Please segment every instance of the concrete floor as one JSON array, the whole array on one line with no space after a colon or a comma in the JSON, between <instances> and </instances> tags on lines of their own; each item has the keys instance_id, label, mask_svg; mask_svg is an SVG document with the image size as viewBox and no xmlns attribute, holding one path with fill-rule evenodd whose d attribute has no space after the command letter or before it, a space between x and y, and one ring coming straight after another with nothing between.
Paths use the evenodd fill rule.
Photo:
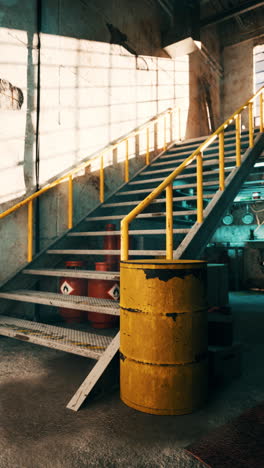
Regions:
<instances>
[{"instance_id":1,"label":"concrete floor","mask_svg":"<svg viewBox=\"0 0 264 468\"><path fill-rule=\"evenodd\" d=\"M175 468L200 467L200 462L192 460L182 449L187 445L251 407L264 400L263 356L264 352L264 299L263 294L233 293L230 298L235 322L235 340L243 343L243 374L240 378L213 391L205 407L191 415L181 416L156 416L144 414L127 407L120 401L117 389L89 401L77 414L65 409L66 404L88 372L92 362L86 359L7 338L0 336L0 406L0 468L51 468L114 467L171 467Z\"/></svg>"}]
</instances>

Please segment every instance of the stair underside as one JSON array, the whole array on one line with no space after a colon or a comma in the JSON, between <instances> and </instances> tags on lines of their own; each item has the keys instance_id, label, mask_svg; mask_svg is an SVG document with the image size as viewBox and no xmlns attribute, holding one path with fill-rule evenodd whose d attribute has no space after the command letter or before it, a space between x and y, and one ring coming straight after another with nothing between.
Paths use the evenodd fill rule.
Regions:
<instances>
[{"instance_id":1,"label":"stair underside","mask_svg":"<svg viewBox=\"0 0 264 468\"><path fill-rule=\"evenodd\" d=\"M2 292L0 294L0 298L18 301L22 301L30 303L41 304L58 307L87 311L109 314L110 315L119 315L119 303L113 300L82 296L68 295L43 291L25 290L16 290L18 291Z\"/></svg>"},{"instance_id":2,"label":"stair underside","mask_svg":"<svg viewBox=\"0 0 264 468\"><path fill-rule=\"evenodd\" d=\"M2 315L0 315L0 334L9 337L56 349L70 353L94 359L99 359L112 340L112 337L105 336L67 328L50 325Z\"/></svg>"}]
</instances>

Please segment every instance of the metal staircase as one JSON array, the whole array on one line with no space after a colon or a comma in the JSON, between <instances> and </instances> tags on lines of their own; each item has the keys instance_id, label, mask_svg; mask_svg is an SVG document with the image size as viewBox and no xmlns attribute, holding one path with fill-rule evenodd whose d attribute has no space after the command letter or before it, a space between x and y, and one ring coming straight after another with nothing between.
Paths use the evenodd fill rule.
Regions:
<instances>
[{"instance_id":1,"label":"metal staircase","mask_svg":"<svg viewBox=\"0 0 264 468\"><path fill-rule=\"evenodd\" d=\"M114 300L80 296L71 296L58 293L57 278L62 277L109 280L119 281L120 276L118 271L95 271L91 268L84 270L66 270L63 262L69 258L88 259L88 264L92 265L91 257L96 261L103 259L105 255L120 256L120 250L107 250L103 248L103 237L110 235L120 236L122 232L121 258L126 259L130 256L141 258L197 258L215 230L219 221L241 187L258 178L258 168L253 166L257 159L261 158L264 146L263 123L260 129L254 129L252 115L249 113L249 130L240 132L240 119L238 132L237 117L243 111L243 107L229 119L236 122L236 130L221 126L219 132L209 137L204 143L204 137L173 144L150 162L148 157L146 166L107 200L103 200L103 176L101 163L101 204L76 226L55 242L44 252L38 255L23 269L1 287L0 297L4 314L0 316L0 334L6 336L98 360L96 364L69 403L67 407L77 411L89 393L119 349L119 333L117 329L110 330L107 336L88 327L74 327L56 326L38 321L33 312L31 320L25 320L20 311L20 303L31 303L49 307L61 307L114 315L119 315L119 304ZM104 230L108 221L116 225L116 231ZM72 179L69 175L69 190L72 190ZM262 107L262 90L251 99L261 96ZM69 227L71 227L72 213L69 213ZM33 241L29 239L29 253ZM252 101L248 101L250 112ZM29 221L32 215L29 208ZM181 174L181 165L185 171ZM171 178L164 179L168 174Z\"/></svg>"}]
</instances>

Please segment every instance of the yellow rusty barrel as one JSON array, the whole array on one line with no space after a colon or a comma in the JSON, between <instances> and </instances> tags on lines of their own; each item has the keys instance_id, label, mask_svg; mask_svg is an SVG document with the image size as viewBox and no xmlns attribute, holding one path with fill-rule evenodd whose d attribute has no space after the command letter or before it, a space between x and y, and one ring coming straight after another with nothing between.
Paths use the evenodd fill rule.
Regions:
<instances>
[{"instance_id":1,"label":"yellow rusty barrel","mask_svg":"<svg viewBox=\"0 0 264 468\"><path fill-rule=\"evenodd\" d=\"M163 415L184 414L189 413L203 404L207 397L207 320L206 297L206 262L185 260L134 260L121 262L121 281L120 360L120 372L121 398L124 403L131 407L144 412Z\"/></svg>"}]
</instances>

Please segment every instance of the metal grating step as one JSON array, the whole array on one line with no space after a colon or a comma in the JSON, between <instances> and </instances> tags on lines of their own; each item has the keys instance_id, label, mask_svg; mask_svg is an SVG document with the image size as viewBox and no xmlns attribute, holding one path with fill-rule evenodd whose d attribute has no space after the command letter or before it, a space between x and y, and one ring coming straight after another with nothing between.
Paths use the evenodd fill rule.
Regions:
<instances>
[{"instance_id":1,"label":"metal grating step","mask_svg":"<svg viewBox=\"0 0 264 468\"><path fill-rule=\"evenodd\" d=\"M144 189L137 189L128 191L118 192L115 196L120 196L133 195L141 193L149 193L153 191L153 188L146 188ZM181 190L187 188L196 188L196 183L189 183L191 184L173 185L173 190ZM219 184L219 179L215 179L207 182L203 182L203 186L212 187L218 186Z\"/></svg>"},{"instance_id":2,"label":"metal grating step","mask_svg":"<svg viewBox=\"0 0 264 468\"><path fill-rule=\"evenodd\" d=\"M171 151L176 148L190 149L194 146L194 150L199 147L199 142L201 142L200 144L204 143L208 136L205 136L194 140L193 143L190 139L190 143L186 142L178 143L173 146L169 151ZM236 137L235 132L230 131L232 132L225 132L225 142L229 142L233 140L235 144L235 139ZM245 140L249 140L248 132L245 133L241 132L241 141ZM216 138L215 140L216 144L212 142L210 146L214 146L218 144ZM257 132L255 132L255 135L257 135Z\"/></svg>"},{"instance_id":3,"label":"metal grating step","mask_svg":"<svg viewBox=\"0 0 264 468\"><path fill-rule=\"evenodd\" d=\"M98 360L111 342L113 338L111 337L105 336L67 328L50 325L2 315L0 315L0 334L9 337L29 342L43 346L86 357Z\"/></svg>"},{"instance_id":4,"label":"metal grating step","mask_svg":"<svg viewBox=\"0 0 264 468\"><path fill-rule=\"evenodd\" d=\"M49 254L53 254L58 255L56 254L64 255L66 254L75 255L120 255L120 250L92 250L70 249L65 249L57 250L59 249L53 250L47 250L48 255ZM166 250L129 250L129 254L133 256L153 256L166 255ZM72 297L74 296L69 296Z\"/></svg>"},{"instance_id":5,"label":"metal grating step","mask_svg":"<svg viewBox=\"0 0 264 468\"><path fill-rule=\"evenodd\" d=\"M54 293L41 291L25 290L16 290L18 291L0 292L0 298L18 301L41 304L52 306L67 308L72 308L80 310L103 313L111 315L119 315L119 305L116 301L112 300L97 298L82 296L66 295L58 293Z\"/></svg>"},{"instance_id":6,"label":"metal grating step","mask_svg":"<svg viewBox=\"0 0 264 468\"><path fill-rule=\"evenodd\" d=\"M23 270L24 274L44 276L63 277L75 278L96 279L118 281L120 280L120 272L106 271L85 270L57 269L49 269L45 268L41 269L31 269L30 268Z\"/></svg>"},{"instance_id":7,"label":"metal grating step","mask_svg":"<svg viewBox=\"0 0 264 468\"><path fill-rule=\"evenodd\" d=\"M150 229L146 230L130 230L129 233L131 235L156 235L165 234L167 230L163 229L155 229L151 230ZM71 237L86 236L96 235L101 235L101 232L93 232L87 231L89 232L76 232L70 233L67 235ZM177 234L180 233L185 233L189 232L189 229L175 229L174 228L173 233ZM121 235L121 231L112 231L113 233L117 235Z\"/></svg>"},{"instance_id":8,"label":"metal grating step","mask_svg":"<svg viewBox=\"0 0 264 468\"><path fill-rule=\"evenodd\" d=\"M158 159L149 166L147 167L166 166L177 163L181 163L185 161L187 157L183 158L180 158L180 156L174 156L176 157L172 158L168 161L161 161ZM218 153L217 151L216 154L205 155L204 153L203 158L203 165L205 166L210 165L211 161L215 161L219 162ZM225 161L234 161L235 159L235 150L225 152ZM196 163L196 159L194 159L194 161L187 167L193 167ZM226 156L229 155L231 156Z\"/></svg>"},{"instance_id":9,"label":"metal grating step","mask_svg":"<svg viewBox=\"0 0 264 468\"><path fill-rule=\"evenodd\" d=\"M168 172L169 173L173 171L177 165L177 164L172 168L168 167L163 169L146 170L140 173L139 176L148 176L154 174L159 174ZM213 158L215 159L205 160L203 162L203 167L207 167L218 166L219 164L219 159ZM229 157L225 158L225 163L234 163L236 159L235 157ZM190 164L189 163L188 169L193 169L196 164L196 159L195 161ZM179 160L178 162L176 159L174 164L179 162L183 162L186 160ZM235 167L235 165L232 166ZM168 164L167 162L166 165ZM169 163L172 164L174 163Z\"/></svg>"},{"instance_id":10,"label":"metal grating step","mask_svg":"<svg viewBox=\"0 0 264 468\"><path fill-rule=\"evenodd\" d=\"M105 208L123 206L129 206L138 205L140 201L126 201L128 202L112 203L108 203L102 206L101 208ZM173 202L189 201L193 201L197 200L197 196L186 196L182 197L176 197L172 198ZM167 203L166 202L166 198L159 198L161 199L157 199L153 200L151 204ZM213 197L213 193L209 195L204 195L204 199ZM144 231L139 231L139 233L144 234Z\"/></svg>"},{"instance_id":11,"label":"metal grating step","mask_svg":"<svg viewBox=\"0 0 264 468\"><path fill-rule=\"evenodd\" d=\"M92 217L88 217L87 216L86 221L90 221L111 220L109 219L114 220L122 219L127 215L125 214L119 214L121 215L102 216ZM152 213L147 213L139 214L136 218L136 219L141 218L149 218L166 217L166 212L154 212ZM194 210L185 210L181 211L177 211L173 212L174 217L175 216L187 216L196 215L196 211Z\"/></svg>"},{"instance_id":12,"label":"metal grating step","mask_svg":"<svg viewBox=\"0 0 264 468\"><path fill-rule=\"evenodd\" d=\"M160 178L153 178L141 180L138 180L130 182L129 183L128 185L134 185L152 183L157 182L161 182L164 180L164 176ZM181 175L178 175L175 180L181 179L185 179L196 178L197 176L196 172L194 173L185 173ZM220 170L216 169L214 169L210 171L204 171L203 173L203 177L206 176L213 176L218 174ZM225 168L225 173L230 172L236 167L234 166L231 168Z\"/></svg>"},{"instance_id":13,"label":"metal grating step","mask_svg":"<svg viewBox=\"0 0 264 468\"><path fill-rule=\"evenodd\" d=\"M191 145L194 147L188 146L177 145L169 149L165 154L160 157L160 159L164 159L170 155L175 154L183 155L184 154L192 154L192 152L196 150L199 146L199 145L195 144L197 145ZM218 143L216 139L216 143L213 143L204 150L204 153L210 154L209 153L215 150L218 150ZM248 138L244 137L242 138L241 139L241 147L249 146L248 145ZM228 148L235 147L235 140L231 143L225 142L225 148ZM183 149L187 149L187 151L180 151Z\"/></svg>"}]
</instances>

